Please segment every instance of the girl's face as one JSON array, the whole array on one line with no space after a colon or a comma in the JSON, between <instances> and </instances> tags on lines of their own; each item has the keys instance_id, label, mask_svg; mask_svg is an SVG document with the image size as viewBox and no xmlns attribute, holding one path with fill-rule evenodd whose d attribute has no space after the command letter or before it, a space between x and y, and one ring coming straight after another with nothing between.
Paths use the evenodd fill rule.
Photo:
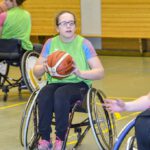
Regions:
<instances>
[{"instance_id":1,"label":"girl's face","mask_svg":"<svg viewBox=\"0 0 150 150\"><path fill-rule=\"evenodd\" d=\"M74 17L72 14L68 13L66 13L62 14L59 18L58 27L57 25L57 30L59 33L60 37L64 42L71 41L73 39L74 39L76 28Z\"/></svg>"},{"instance_id":2,"label":"girl's face","mask_svg":"<svg viewBox=\"0 0 150 150\"><path fill-rule=\"evenodd\" d=\"M4 2L8 9L12 8L13 6L14 8L14 0L4 0Z\"/></svg>"}]
</instances>

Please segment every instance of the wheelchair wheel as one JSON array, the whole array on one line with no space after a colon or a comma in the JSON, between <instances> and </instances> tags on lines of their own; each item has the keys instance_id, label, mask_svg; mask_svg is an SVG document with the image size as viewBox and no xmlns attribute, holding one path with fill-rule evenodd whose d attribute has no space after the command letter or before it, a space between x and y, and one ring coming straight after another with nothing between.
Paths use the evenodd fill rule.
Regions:
<instances>
[{"instance_id":1,"label":"wheelchair wheel","mask_svg":"<svg viewBox=\"0 0 150 150\"><path fill-rule=\"evenodd\" d=\"M129 137L127 141L127 145L126 150L138 150L137 146L137 142L135 136L130 136L132 137Z\"/></svg>"},{"instance_id":2,"label":"wheelchair wheel","mask_svg":"<svg viewBox=\"0 0 150 150\"><path fill-rule=\"evenodd\" d=\"M6 61L1 61L0 64L0 87L2 87L4 85L5 81L5 77L9 76L8 75L9 70L9 66L8 63L4 62Z\"/></svg>"},{"instance_id":3,"label":"wheelchair wheel","mask_svg":"<svg viewBox=\"0 0 150 150\"><path fill-rule=\"evenodd\" d=\"M33 68L39 56L39 53L32 51L29 51L25 52L25 53L22 58L21 64L22 74L24 80L27 86L30 91L31 92L35 91L37 89L42 88L45 84L46 86L46 75L45 75L39 80L34 76L33 72Z\"/></svg>"},{"instance_id":4,"label":"wheelchair wheel","mask_svg":"<svg viewBox=\"0 0 150 150\"><path fill-rule=\"evenodd\" d=\"M24 112L23 115L21 122L20 131L20 141L22 145L23 147L24 145L24 149L34 150L32 149L36 148L38 140L39 140L38 127L38 115L37 100L37 96L39 91L35 92L31 95L31 96L27 104Z\"/></svg>"},{"instance_id":5,"label":"wheelchair wheel","mask_svg":"<svg viewBox=\"0 0 150 150\"><path fill-rule=\"evenodd\" d=\"M135 119L132 120L124 126L124 127L120 132L114 145L114 148L112 149L117 150L121 150L119 149L124 150L138 150L137 146L137 142L135 136L135 129L134 127L135 123Z\"/></svg>"},{"instance_id":6,"label":"wheelchair wheel","mask_svg":"<svg viewBox=\"0 0 150 150\"><path fill-rule=\"evenodd\" d=\"M29 98L29 99L23 112L21 120L20 129L19 136L21 145L24 146L24 130L26 121L28 114L30 108L34 97L36 93L36 92L37 91L33 92Z\"/></svg>"},{"instance_id":7,"label":"wheelchair wheel","mask_svg":"<svg viewBox=\"0 0 150 150\"><path fill-rule=\"evenodd\" d=\"M116 131L115 126L114 119L113 115L109 114L104 108L102 105L103 102L104 104L102 92L99 91L93 88L92 88L88 91L87 96L87 105L89 120L91 126L92 132L95 138L97 144L99 148L99 149L104 150L108 150L112 149L114 142L114 137L116 133L115 133Z\"/></svg>"}]
</instances>

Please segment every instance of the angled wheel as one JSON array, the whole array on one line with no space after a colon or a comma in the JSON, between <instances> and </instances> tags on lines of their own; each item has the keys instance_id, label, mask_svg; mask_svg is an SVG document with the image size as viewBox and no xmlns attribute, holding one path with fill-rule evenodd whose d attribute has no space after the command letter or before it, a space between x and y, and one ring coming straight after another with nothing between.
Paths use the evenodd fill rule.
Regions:
<instances>
[{"instance_id":1,"label":"angled wheel","mask_svg":"<svg viewBox=\"0 0 150 150\"><path fill-rule=\"evenodd\" d=\"M36 89L40 89L41 88L45 85L46 85L46 75L45 75L39 80L34 76L33 72L33 68L39 56L39 53L38 53L34 51L29 51L25 52L25 53L22 58L21 65L22 75L25 82L27 86L31 93L32 92L36 90Z\"/></svg>"},{"instance_id":2,"label":"angled wheel","mask_svg":"<svg viewBox=\"0 0 150 150\"><path fill-rule=\"evenodd\" d=\"M2 87L4 85L5 81L5 77L9 76L8 75L9 70L9 66L8 63L4 62L6 61L1 61L0 64L0 87Z\"/></svg>"},{"instance_id":3,"label":"angled wheel","mask_svg":"<svg viewBox=\"0 0 150 150\"><path fill-rule=\"evenodd\" d=\"M26 122L26 121L29 111L30 108L33 100L35 96L36 92L37 91L33 92L29 98L24 110L22 116L21 120L20 129L19 136L21 145L24 146L24 130Z\"/></svg>"},{"instance_id":4,"label":"angled wheel","mask_svg":"<svg viewBox=\"0 0 150 150\"><path fill-rule=\"evenodd\" d=\"M114 119L113 115L109 114L104 108L102 105L103 102L104 104L103 98L103 94L102 92L97 90L93 88L90 88L87 94L87 106L89 119L93 135L94 135L96 142L100 150L109 150L113 147L114 141L114 137L116 133L115 133L116 131L115 126Z\"/></svg>"},{"instance_id":5,"label":"angled wheel","mask_svg":"<svg viewBox=\"0 0 150 150\"><path fill-rule=\"evenodd\" d=\"M25 149L30 149L28 150L32 149L32 150L37 146L38 138L39 140L38 127L38 115L37 100L37 96L39 92L40 91L35 91L37 92L32 93L31 97L30 97L25 109L25 110L22 117L20 128L20 140L22 147L23 145Z\"/></svg>"},{"instance_id":6,"label":"angled wheel","mask_svg":"<svg viewBox=\"0 0 150 150\"><path fill-rule=\"evenodd\" d=\"M137 146L137 142L135 136L133 135L129 137L127 141L127 145L126 150L138 150ZM132 131L131 130L131 132L132 132Z\"/></svg>"},{"instance_id":7,"label":"angled wheel","mask_svg":"<svg viewBox=\"0 0 150 150\"><path fill-rule=\"evenodd\" d=\"M128 150L138 150L137 146L137 142L135 136L135 127L134 129L135 123L135 119L132 120L125 125L123 129L122 129L118 135L117 139L114 145L113 150L121 150L119 149Z\"/></svg>"}]
</instances>

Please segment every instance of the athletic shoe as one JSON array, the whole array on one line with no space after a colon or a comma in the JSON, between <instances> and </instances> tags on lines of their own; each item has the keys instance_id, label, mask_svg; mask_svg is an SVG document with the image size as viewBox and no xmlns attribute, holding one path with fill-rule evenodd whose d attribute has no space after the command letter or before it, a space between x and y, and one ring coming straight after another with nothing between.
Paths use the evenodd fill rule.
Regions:
<instances>
[{"instance_id":1,"label":"athletic shoe","mask_svg":"<svg viewBox=\"0 0 150 150\"><path fill-rule=\"evenodd\" d=\"M50 142L46 140L40 140L38 143L38 150L52 150L52 144L50 140Z\"/></svg>"}]
</instances>

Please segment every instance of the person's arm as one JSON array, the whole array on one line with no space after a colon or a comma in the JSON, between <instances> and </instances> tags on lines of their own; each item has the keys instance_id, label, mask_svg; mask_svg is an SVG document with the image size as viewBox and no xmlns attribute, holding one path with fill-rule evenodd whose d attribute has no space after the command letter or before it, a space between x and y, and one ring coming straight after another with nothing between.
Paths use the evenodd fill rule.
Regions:
<instances>
[{"instance_id":1,"label":"person's arm","mask_svg":"<svg viewBox=\"0 0 150 150\"><path fill-rule=\"evenodd\" d=\"M142 96L135 100L130 102L125 102L122 100L114 100L106 99L105 102L104 107L109 111L112 113L117 112L121 112L126 111L130 112L137 111L143 111L147 109L148 108L150 108L150 93L149 93L146 95Z\"/></svg>"},{"instance_id":2,"label":"person's arm","mask_svg":"<svg viewBox=\"0 0 150 150\"><path fill-rule=\"evenodd\" d=\"M104 77L104 69L100 60L97 55L93 45L92 44L89 40L85 39L84 38L82 47L85 54L86 59L88 64L90 68L90 70L79 70L77 66L75 64L75 68L74 73L75 74L81 78L92 80L96 80L101 79Z\"/></svg>"},{"instance_id":3,"label":"person's arm","mask_svg":"<svg viewBox=\"0 0 150 150\"><path fill-rule=\"evenodd\" d=\"M46 66L47 62L47 55L48 57L50 47L51 39L48 39L44 45L41 53L40 56L37 61L33 69L33 71L34 75L38 78L42 78L40 77L46 72L48 72L47 65Z\"/></svg>"},{"instance_id":4,"label":"person's arm","mask_svg":"<svg viewBox=\"0 0 150 150\"><path fill-rule=\"evenodd\" d=\"M77 68L75 69L74 73L81 78L95 80L102 79L104 75L104 69L99 58L97 56L90 58L88 61L89 67L90 65L91 70L84 71L80 70Z\"/></svg>"},{"instance_id":5,"label":"person's arm","mask_svg":"<svg viewBox=\"0 0 150 150\"><path fill-rule=\"evenodd\" d=\"M125 106L125 110L128 111L142 111L148 108L150 108L150 93L147 93L149 94L140 97L134 101L128 102L126 102Z\"/></svg>"},{"instance_id":6,"label":"person's arm","mask_svg":"<svg viewBox=\"0 0 150 150\"><path fill-rule=\"evenodd\" d=\"M8 13L4 12L0 14L0 35L1 35L4 22L6 18L7 14Z\"/></svg>"},{"instance_id":7,"label":"person's arm","mask_svg":"<svg viewBox=\"0 0 150 150\"><path fill-rule=\"evenodd\" d=\"M46 61L47 61L46 58L45 58L41 56L40 56L37 61L33 69L33 72L34 74L38 79L41 78L42 75L46 72L47 72Z\"/></svg>"}]
</instances>

